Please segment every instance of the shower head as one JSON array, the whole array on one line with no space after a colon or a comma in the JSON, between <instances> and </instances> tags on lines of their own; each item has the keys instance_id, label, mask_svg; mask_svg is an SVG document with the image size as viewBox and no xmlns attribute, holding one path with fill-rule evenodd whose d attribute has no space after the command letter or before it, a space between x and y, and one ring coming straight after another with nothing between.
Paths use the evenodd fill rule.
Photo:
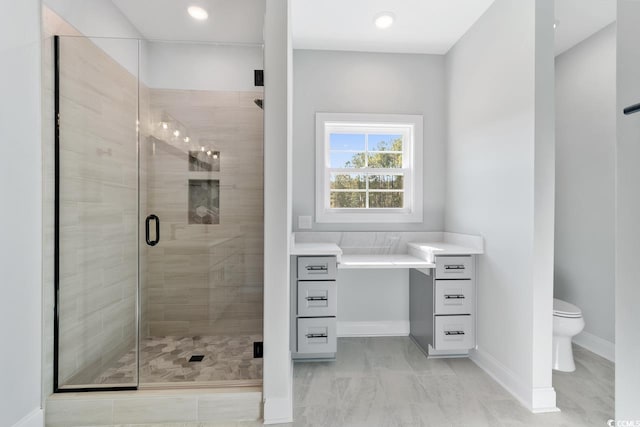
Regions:
<instances>
[{"instance_id":1,"label":"shower head","mask_svg":"<svg viewBox=\"0 0 640 427\"><path fill-rule=\"evenodd\" d=\"M263 99L256 98L255 100L254 98L254 102L259 108L263 109Z\"/></svg>"}]
</instances>

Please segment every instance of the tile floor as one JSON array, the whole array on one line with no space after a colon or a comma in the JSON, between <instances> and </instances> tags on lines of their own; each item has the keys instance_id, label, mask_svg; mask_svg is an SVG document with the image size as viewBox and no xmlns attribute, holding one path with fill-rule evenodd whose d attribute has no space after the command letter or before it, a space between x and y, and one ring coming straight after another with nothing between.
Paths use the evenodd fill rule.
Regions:
<instances>
[{"instance_id":1,"label":"tile floor","mask_svg":"<svg viewBox=\"0 0 640 427\"><path fill-rule=\"evenodd\" d=\"M400 426L404 427L431 426L542 426L565 427L604 426L613 413L614 364L577 346L575 352L577 371L571 374L554 372L553 382L557 393L557 403L563 412L533 415L469 359L426 359L417 347L406 337L384 338L357 338L339 339L338 360L333 363L299 363L294 366L294 423L280 425L300 427L362 426L375 427ZM224 424L170 424L161 427L256 427L260 423L228 423Z\"/></svg>"},{"instance_id":2,"label":"tile floor","mask_svg":"<svg viewBox=\"0 0 640 427\"><path fill-rule=\"evenodd\" d=\"M150 337L143 340L140 345L140 383L144 385L162 383L206 383L245 380L262 381L262 359L253 359L253 341L262 341L261 335L219 335L213 336L179 337L174 336L162 337ZM103 373L95 382L102 384L124 384L133 382L136 369L135 351L131 351L124 356L112 367ZM204 355L202 362L188 362L191 355Z\"/></svg>"},{"instance_id":3,"label":"tile floor","mask_svg":"<svg viewBox=\"0 0 640 427\"><path fill-rule=\"evenodd\" d=\"M294 426L564 426L604 426L613 413L613 364L585 350L576 348L577 371L571 374L554 373L554 385L556 389L558 406L564 411L557 413L533 415L483 371L468 359L427 359L409 338L391 337L387 338L352 338L339 340L338 359L335 363L296 364L294 372L295 378Z\"/></svg>"}]
</instances>

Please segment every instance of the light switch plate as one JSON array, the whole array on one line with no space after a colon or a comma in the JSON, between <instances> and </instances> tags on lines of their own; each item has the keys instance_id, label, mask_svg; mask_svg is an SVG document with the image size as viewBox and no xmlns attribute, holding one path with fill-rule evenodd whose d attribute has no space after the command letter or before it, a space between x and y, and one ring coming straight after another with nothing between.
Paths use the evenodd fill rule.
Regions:
<instances>
[{"instance_id":1,"label":"light switch plate","mask_svg":"<svg viewBox=\"0 0 640 427\"><path fill-rule=\"evenodd\" d=\"M310 216L299 216L298 219L298 228L301 229L312 229L312 217Z\"/></svg>"}]
</instances>

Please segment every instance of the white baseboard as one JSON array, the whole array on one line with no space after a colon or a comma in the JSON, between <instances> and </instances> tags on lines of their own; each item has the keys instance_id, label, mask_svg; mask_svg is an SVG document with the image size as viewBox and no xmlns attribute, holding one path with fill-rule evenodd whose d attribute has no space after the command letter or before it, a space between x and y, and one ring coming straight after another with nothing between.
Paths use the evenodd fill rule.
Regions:
<instances>
[{"instance_id":1,"label":"white baseboard","mask_svg":"<svg viewBox=\"0 0 640 427\"><path fill-rule=\"evenodd\" d=\"M284 424L293 422L293 408L292 399L288 398L278 398L274 399L265 399L264 404L264 413L263 417L264 419L263 423L266 425L273 424Z\"/></svg>"},{"instance_id":2,"label":"white baseboard","mask_svg":"<svg viewBox=\"0 0 640 427\"><path fill-rule=\"evenodd\" d=\"M293 422L293 372L294 366L293 361L291 358L291 354L289 351L289 361L290 365L288 382L289 380L289 396L282 398L264 398L263 405L263 425L276 424L285 424ZM264 395L264 387L263 389L263 397Z\"/></svg>"},{"instance_id":3,"label":"white baseboard","mask_svg":"<svg viewBox=\"0 0 640 427\"><path fill-rule=\"evenodd\" d=\"M365 322L337 321L337 337L372 337L395 336L408 336L410 332L410 326L409 321L381 321Z\"/></svg>"},{"instance_id":4,"label":"white baseboard","mask_svg":"<svg viewBox=\"0 0 640 427\"><path fill-rule=\"evenodd\" d=\"M615 363L615 344L590 333L583 331L583 332L573 337L573 342L577 345L586 349L614 363Z\"/></svg>"},{"instance_id":5,"label":"white baseboard","mask_svg":"<svg viewBox=\"0 0 640 427\"><path fill-rule=\"evenodd\" d=\"M511 371L491 355L479 349L475 349L470 351L470 359L475 363L518 400L521 404L534 413L557 412L560 410L556 407L555 396L555 391L552 387L531 389L526 385Z\"/></svg>"},{"instance_id":6,"label":"white baseboard","mask_svg":"<svg viewBox=\"0 0 640 427\"><path fill-rule=\"evenodd\" d=\"M534 388L532 391L532 398L531 411L534 413L539 413L560 412L560 410L556 405L556 393L554 387L550 387L546 388Z\"/></svg>"},{"instance_id":7,"label":"white baseboard","mask_svg":"<svg viewBox=\"0 0 640 427\"><path fill-rule=\"evenodd\" d=\"M44 411L40 408L36 408L30 413L12 426L15 427L44 427Z\"/></svg>"}]
</instances>

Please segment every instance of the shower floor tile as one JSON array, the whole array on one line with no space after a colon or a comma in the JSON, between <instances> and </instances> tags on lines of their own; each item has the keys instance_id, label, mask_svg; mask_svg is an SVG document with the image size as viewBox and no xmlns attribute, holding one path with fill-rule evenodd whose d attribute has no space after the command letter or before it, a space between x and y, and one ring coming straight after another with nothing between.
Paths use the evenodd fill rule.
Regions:
<instances>
[{"instance_id":1,"label":"shower floor tile","mask_svg":"<svg viewBox=\"0 0 640 427\"><path fill-rule=\"evenodd\" d=\"M219 335L211 336L178 337L180 336L148 337L140 342L140 384L145 385L161 383L210 383L230 381L251 381L262 380L262 359L253 359L253 342L263 340L261 335ZM135 351L131 351L118 360L112 367L99 376L95 382L101 384L120 384L135 383L136 362ZM201 362L190 362L189 359L196 354L204 356Z\"/></svg>"}]
</instances>

